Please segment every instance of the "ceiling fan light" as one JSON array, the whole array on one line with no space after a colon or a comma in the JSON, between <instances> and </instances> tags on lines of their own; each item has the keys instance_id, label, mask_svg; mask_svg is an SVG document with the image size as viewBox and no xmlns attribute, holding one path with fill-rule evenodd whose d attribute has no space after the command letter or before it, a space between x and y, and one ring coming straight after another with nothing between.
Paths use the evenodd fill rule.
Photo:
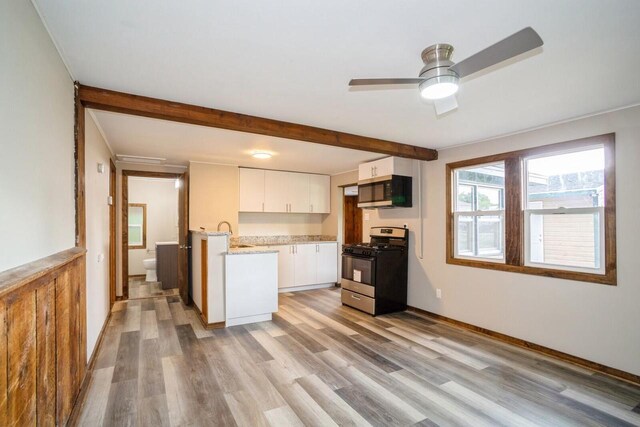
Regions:
<instances>
[{"instance_id":1,"label":"ceiling fan light","mask_svg":"<svg viewBox=\"0 0 640 427\"><path fill-rule=\"evenodd\" d=\"M458 90L458 77L450 75L442 75L444 76L439 76L426 80L419 85L421 96L426 99L432 100L445 98L455 94Z\"/></svg>"}]
</instances>

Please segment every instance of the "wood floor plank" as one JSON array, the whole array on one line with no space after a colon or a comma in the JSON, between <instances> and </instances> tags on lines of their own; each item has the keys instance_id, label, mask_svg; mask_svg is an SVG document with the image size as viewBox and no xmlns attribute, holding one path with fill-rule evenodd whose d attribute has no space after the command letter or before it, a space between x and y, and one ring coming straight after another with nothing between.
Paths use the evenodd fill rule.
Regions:
<instances>
[{"instance_id":1,"label":"wood floor plank","mask_svg":"<svg viewBox=\"0 0 640 427\"><path fill-rule=\"evenodd\" d=\"M103 425L108 401L109 400L110 390L114 368L112 366L100 369L93 369L91 380L87 393L93 398L87 400L83 406L79 419L79 426L99 426Z\"/></svg>"},{"instance_id":2,"label":"wood floor plank","mask_svg":"<svg viewBox=\"0 0 640 427\"><path fill-rule=\"evenodd\" d=\"M133 305L129 304L126 310L125 318L125 322L123 331L126 332L135 331L139 331L141 326L141 305Z\"/></svg>"},{"instance_id":3,"label":"wood floor plank","mask_svg":"<svg viewBox=\"0 0 640 427\"><path fill-rule=\"evenodd\" d=\"M282 407L276 408L265 412L265 415L268 421L270 426L275 427L287 426L298 427L304 427L304 425L292 409L288 406L284 406Z\"/></svg>"},{"instance_id":4,"label":"wood floor plank","mask_svg":"<svg viewBox=\"0 0 640 427\"><path fill-rule=\"evenodd\" d=\"M331 416L335 423L341 426L371 426L371 424L337 394L325 384L315 375L301 378L296 380L301 386L318 404L325 412Z\"/></svg>"},{"instance_id":5,"label":"wood floor plank","mask_svg":"<svg viewBox=\"0 0 640 427\"><path fill-rule=\"evenodd\" d=\"M104 424L105 427L135 426L137 419L138 404L137 393L137 379L130 379L117 382L112 382L110 389L107 406L105 411Z\"/></svg>"},{"instance_id":6,"label":"wood floor plank","mask_svg":"<svg viewBox=\"0 0 640 427\"><path fill-rule=\"evenodd\" d=\"M154 310L146 310L141 312L141 339L145 340L150 339L158 338L158 330L156 314Z\"/></svg>"},{"instance_id":7,"label":"wood floor plank","mask_svg":"<svg viewBox=\"0 0 640 427\"><path fill-rule=\"evenodd\" d=\"M139 372L138 397L143 398L165 394L164 381L160 352L160 345L157 338L142 340L140 344Z\"/></svg>"},{"instance_id":8,"label":"wood floor plank","mask_svg":"<svg viewBox=\"0 0 640 427\"><path fill-rule=\"evenodd\" d=\"M138 403L137 424L140 427L169 427L170 425L166 395L161 394L140 398Z\"/></svg>"},{"instance_id":9,"label":"wood floor plank","mask_svg":"<svg viewBox=\"0 0 640 427\"><path fill-rule=\"evenodd\" d=\"M140 340L140 331L129 331L121 334L117 356L112 381L114 383L131 380L137 380L138 376L138 367Z\"/></svg>"},{"instance_id":10,"label":"wood floor plank","mask_svg":"<svg viewBox=\"0 0 640 427\"><path fill-rule=\"evenodd\" d=\"M303 424L306 426L338 426L335 422L301 386L297 382L289 384L277 384L276 386L278 391Z\"/></svg>"},{"instance_id":11,"label":"wood floor plank","mask_svg":"<svg viewBox=\"0 0 640 427\"><path fill-rule=\"evenodd\" d=\"M633 425L640 426L640 414L634 413L630 409L622 408L620 406L609 403L580 392L571 389L567 389L560 393L571 399L582 403Z\"/></svg>"}]
</instances>

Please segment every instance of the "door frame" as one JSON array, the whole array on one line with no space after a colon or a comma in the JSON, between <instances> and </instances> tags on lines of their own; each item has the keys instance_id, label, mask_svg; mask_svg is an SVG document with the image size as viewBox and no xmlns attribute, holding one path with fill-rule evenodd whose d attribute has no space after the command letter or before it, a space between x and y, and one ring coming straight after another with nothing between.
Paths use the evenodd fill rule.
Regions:
<instances>
[{"instance_id":1,"label":"door frame","mask_svg":"<svg viewBox=\"0 0 640 427\"><path fill-rule=\"evenodd\" d=\"M110 199L109 212L109 285L110 307L113 307L116 299L117 267L116 265L117 261L116 246L117 248L116 235L117 213L116 181L117 171L115 164L111 158L110 161L109 195Z\"/></svg>"},{"instance_id":2,"label":"door frame","mask_svg":"<svg viewBox=\"0 0 640 427\"><path fill-rule=\"evenodd\" d=\"M121 261L122 269L121 273L122 281L122 299L129 299L128 272L129 263L128 250L128 180L129 176L138 177L172 179L179 179L182 184L182 190L186 195L188 191L188 186L184 185L186 172L180 173L158 172L122 169L121 196L122 203L121 212L121 247L122 245ZM183 205L179 205L179 211L181 215L179 219L179 225L188 224L188 197L179 198L179 204L181 200ZM180 227L179 233L184 234L183 228L189 229L187 227ZM188 305L188 300L183 302ZM184 280L188 281L188 275Z\"/></svg>"}]
</instances>

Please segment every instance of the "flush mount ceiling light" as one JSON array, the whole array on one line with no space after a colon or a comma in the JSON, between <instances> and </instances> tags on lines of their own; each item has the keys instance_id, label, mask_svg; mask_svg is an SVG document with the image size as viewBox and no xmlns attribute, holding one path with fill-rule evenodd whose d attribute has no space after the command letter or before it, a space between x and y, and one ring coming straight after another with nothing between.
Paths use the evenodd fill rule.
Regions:
<instances>
[{"instance_id":1,"label":"flush mount ceiling light","mask_svg":"<svg viewBox=\"0 0 640 427\"><path fill-rule=\"evenodd\" d=\"M166 158L153 157L149 157L130 155L117 154L116 156L119 161L134 163L153 164L163 164L166 162Z\"/></svg>"},{"instance_id":2,"label":"flush mount ceiling light","mask_svg":"<svg viewBox=\"0 0 640 427\"><path fill-rule=\"evenodd\" d=\"M457 108L457 101L453 95L458 91L458 84L460 79L537 48L543 45L542 39L531 27L527 27L494 44L458 63L454 63L451 59L454 47L449 44L435 44L424 49L421 55L424 65L417 78L391 78L353 79L349 82L349 86L383 85L418 84L421 96L426 99L434 101L434 105L437 115L443 114Z\"/></svg>"},{"instance_id":3,"label":"flush mount ceiling light","mask_svg":"<svg viewBox=\"0 0 640 427\"><path fill-rule=\"evenodd\" d=\"M272 156L272 154L267 152L258 151L252 153L252 157L256 159L270 159Z\"/></svg>"}]
</instances>

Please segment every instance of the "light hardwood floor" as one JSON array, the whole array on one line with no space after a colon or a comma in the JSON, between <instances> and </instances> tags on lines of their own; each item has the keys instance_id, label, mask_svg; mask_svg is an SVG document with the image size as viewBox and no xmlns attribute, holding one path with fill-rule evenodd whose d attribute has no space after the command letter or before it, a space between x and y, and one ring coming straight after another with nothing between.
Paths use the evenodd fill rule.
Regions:
<instances>
[{"instance_id":1,"label":"light hardwood floor","mask_svg":"<svg viewBox=\"0 0 640 427\"><path fill-rule=\"evenodd\" d=\"M204 330L192 309L184 306L176 296L151 298L117 303L100 347L91 383L80 411L79 424L87 426L188 426L231 425L252 426L349 425L368 426L453 426L543 425L554 426L640 425L640 387L440 323L407 312L373 318L340 304L338 289L280 295L280 309L273 321L212 331Z\"/></svg>"},{"instance_id":2,"label":"light hardwood floor","mask_svg":"<svg viewBox=\"0 0 640 427\"><path fill-rule=\"evenodd\" d=\"M179 293L178 289L176 288L164 290L160 282L147 282L142 278L129 278L129 298L132 299L145 298L163 296L167 296L178 295Z\"/></svg>"}]
</instances>

